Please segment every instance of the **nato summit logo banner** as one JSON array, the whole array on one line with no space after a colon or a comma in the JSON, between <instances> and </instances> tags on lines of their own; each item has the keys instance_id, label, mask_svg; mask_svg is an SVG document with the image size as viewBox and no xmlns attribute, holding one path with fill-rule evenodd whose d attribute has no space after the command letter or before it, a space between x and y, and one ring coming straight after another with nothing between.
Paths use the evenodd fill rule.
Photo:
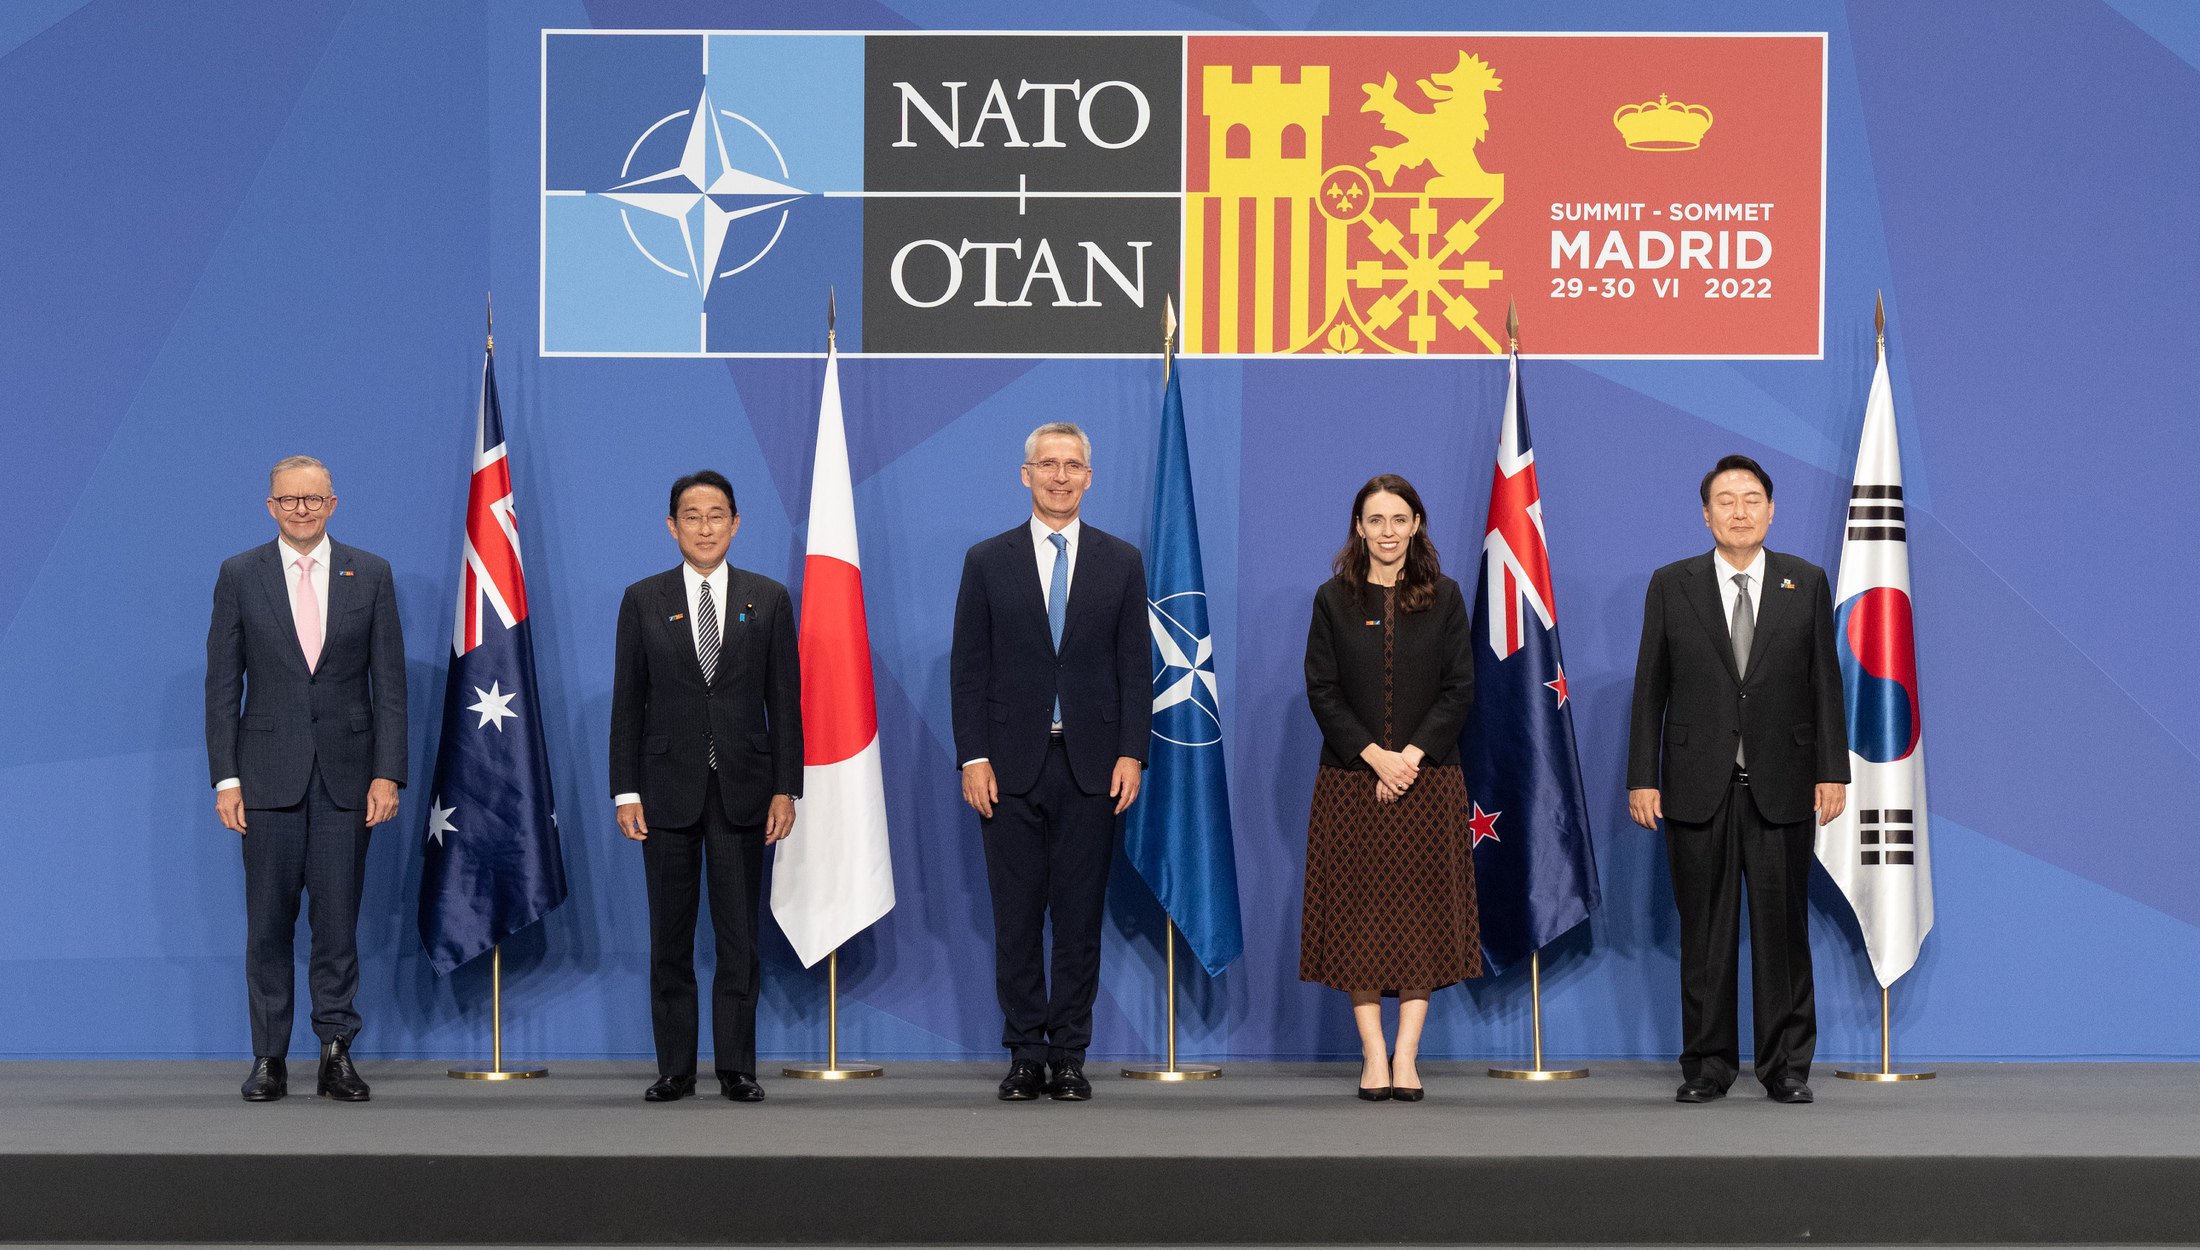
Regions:
<instances>
[{"instance_id":1,"label":"nato summit logo banner","mask_svg":"<svg viewBox=\"0 0 2200 1250\"><path fill-rule=\"evenodd\" d=\"M1145 355L1157 351L1163 299L1179 299L1187 355L1450 356L1502 353L1505 303L1517 300L1538 355L1590 357L1817 357L1822 351L1826 43L1824 35L1114 35L544 31L542 55L542 339L545 355L816 355L824 289L838 291L842 348L870 355Z\"/></svg>"}]
</instances>

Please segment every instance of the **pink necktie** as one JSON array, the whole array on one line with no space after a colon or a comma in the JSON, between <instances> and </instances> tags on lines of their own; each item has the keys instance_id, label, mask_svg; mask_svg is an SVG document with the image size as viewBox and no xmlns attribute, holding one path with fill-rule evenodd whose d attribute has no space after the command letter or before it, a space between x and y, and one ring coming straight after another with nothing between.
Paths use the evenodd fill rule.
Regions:
<instances>
[{"instance_id":1,"label":"pink necktie","mask_svg":"<svg viewBox=\"0 0 2200 1250\"><path fill-rule=\"evenodd\" d=\"M310 671L316 668L323 644L323 630L320 606L311 578L315 561L309 557L300 557L298 561L299 575L294 594L294 619L301 648Z\"/></svg>"}]
</instances>

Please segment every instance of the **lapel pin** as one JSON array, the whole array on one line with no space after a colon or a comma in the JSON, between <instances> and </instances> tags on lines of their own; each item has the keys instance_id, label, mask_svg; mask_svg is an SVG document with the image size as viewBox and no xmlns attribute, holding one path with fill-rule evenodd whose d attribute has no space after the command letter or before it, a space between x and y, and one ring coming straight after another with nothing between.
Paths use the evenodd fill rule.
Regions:
<instances>
[{"instance_id":1,"label":"lapel pin","mask_svg":"<svg viewBox=\"0 0 2200 1250\"><path fill-rule=\"evenodd\" d=\"M668 617L668 623L679 622L685 618L685 613L675 613Z\"/></svg>"},{"instance_id":2,"label":"lapel pin","mask_svg":"<svg viewBox=\"0 0 2200 1250\"><path fill-rule=\"evenodd\" d=\"M738 619L741 623L745 623L749 615L753 613L754 609L753 603L745 603L743 612L739 614Z\"/></svg>"},{"instance_id":3,"label":"lapel pin","mask_svg":"<svg viewBox=\"0 0 2200 1250\"><path fill-rule=\"evenodd\" d=\"M1781 584L1782 590L1795 590L1796 586L1792 579L1783 578Z\"/></svg>"},{"instance_id":4,"label":"lapel pin","mask_svg":"<svg viewBox=\"0 0 2200 1250\"><path fill-rule=\"evenodd\" d=\"M348 568L339 571L339 575L345 577L350 577L354 576L354 570Z\"/></svg>"},{"instance_id":5,"label":"lapel pin","mask_svg":"<svg viewBox=\"0 0 2200 1250\"><path fill-rule=\"evenodd\" d=\"M1380 625L1381 623L1380 619L1369 619L1364 622L1364 626L1371 627Z\"/></svg>"}]
</instances>

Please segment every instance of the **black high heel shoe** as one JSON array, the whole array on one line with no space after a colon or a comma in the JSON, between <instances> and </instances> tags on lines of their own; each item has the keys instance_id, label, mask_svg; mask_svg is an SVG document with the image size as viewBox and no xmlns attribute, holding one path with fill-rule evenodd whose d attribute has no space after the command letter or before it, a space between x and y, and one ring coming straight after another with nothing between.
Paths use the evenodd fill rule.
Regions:
<instances>
[{"instance_id":1,"label":"black high heel shoe","mask_svg":"<svg viewBox=\"0 0 2200 1250\"><path fill-rule=\"evenodd\" d=\"M1421 1102L1425 1096L1425 1089L1421 1087L1408 1088L1394 1085L1390 1091L1391 1100L1402 1102ZM1394 1067L1395 1060L1393 1055L1390 1061Z\"/></svg>"},{"instance_id":2,"label":"black high heel shoe","mask_svg":"<svg viewBox=\"0 0 2200 1250\"><path fill-rule=\"evenodd\" d=\"M1357 1093L1360 1100L1371 1102L1380 1102L1392 1100L1394 1093L1393 1087L1387 1085L1382 1087L1358 1087Z\"/></svg>"}]
</instances>

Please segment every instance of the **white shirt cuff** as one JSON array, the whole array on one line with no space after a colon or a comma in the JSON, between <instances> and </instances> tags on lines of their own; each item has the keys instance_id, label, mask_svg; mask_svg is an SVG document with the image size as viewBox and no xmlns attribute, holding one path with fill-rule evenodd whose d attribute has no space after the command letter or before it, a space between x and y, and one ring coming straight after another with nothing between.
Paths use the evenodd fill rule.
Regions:
<instances>
[{"instance_id":1,"label":"white shirt cuff","mask_svg":"<svg viewBox=\"0 0 2200 1250\"><path fill-rule=\"evenodd\" d=\"M231 777L222 780L216 784L214 788L217 793L229 790L241 788L241 780L237 777Z\"/></svg>"},{"instance_id":2,"label":"white shirt cuff","mask_svg":"<svg viewBox=\"0 0 2200 1250\"><path fill-rule=\"evenodd\" d=\"M958 768L966 768L975 763L989 763L989 757L976 757L962 763Z\"/></svg>"},{"instance_id":3,"label":"white shirt cuff","mask_svg":"<svg viewBox=\"0 0 2200 1250\"><path fill-rule=\"evenodd\" d=\"M637 793L622 793L614 796L614 806L621 806L641 803L641 796Z\"/></svg>"}]
</instances>

